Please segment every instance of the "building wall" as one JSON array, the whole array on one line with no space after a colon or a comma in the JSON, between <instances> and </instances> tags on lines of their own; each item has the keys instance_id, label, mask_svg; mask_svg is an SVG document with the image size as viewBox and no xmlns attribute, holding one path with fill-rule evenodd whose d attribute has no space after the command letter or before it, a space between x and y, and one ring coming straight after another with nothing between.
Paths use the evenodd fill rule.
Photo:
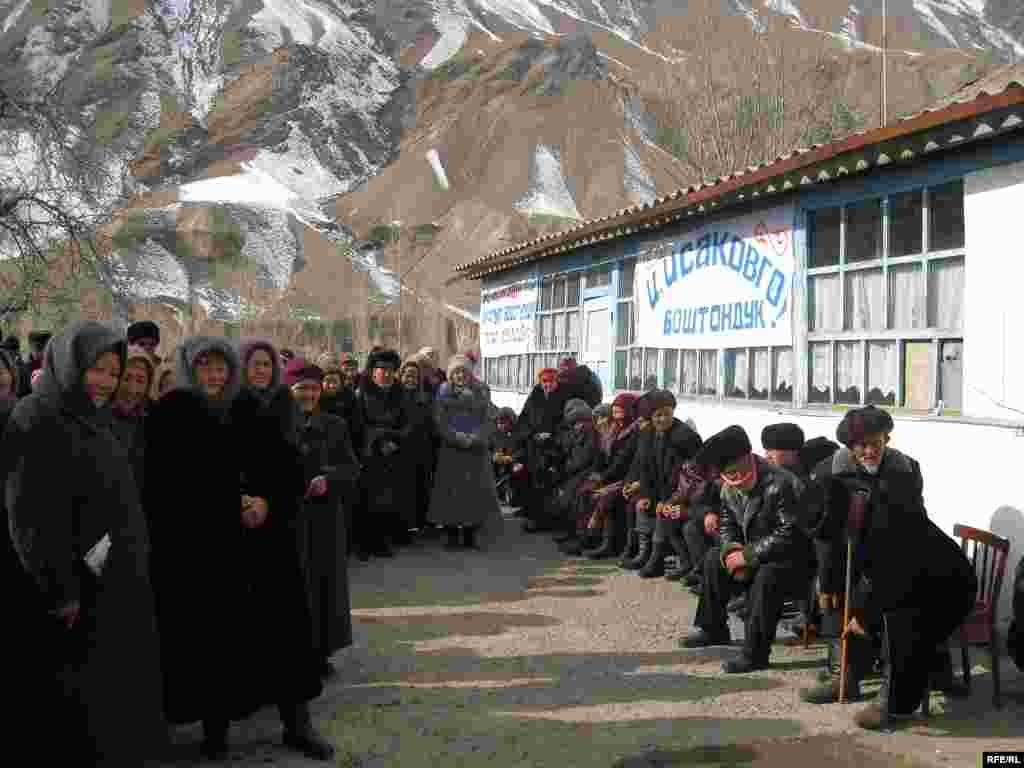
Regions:
<instances>
[{"instance_id":1,"label":"building wall","mask_svg":"<svg viewBox=\"0 0 1024 768\"><path fill-rule=\"evenodd\" d=\"M1024 161L970 173L965 179L966 240L970 263L965 286L967 306L970 310L966 318L964 366L965 412L973 415L1004 419L1018 419L1024 416L1024 356L1020 352L1020 318L1009 310L1017 305L1024 280L1024 262L1018 253L1017 219L1024 211Z\"/></svg>"},{"instance_id":2,"label":"building wall","mask_svg":"<svg viewBox=\"0 0 1024 768\"><path fill-rule=\"evenodd\" d=\"M1011 428L933 420L929 421L898 418L890 445L920 461L924 478L924 497L930 518L950 536L956 523L992 531L1011 540L1011 551L999 607L999 623L1005 627L1012 615L1012 574L1017 562L1024 554L1024 487L1011 481L1019 470L1019 458L1024 452L1024 432ZM747 430L755 451L761 452L760 431L768 424L786 421L799 424L808 439L822 435L834 440L840 416L827 412L785 412L745 405L717 404L699 401L680 401L676 414L679 419L693 418L700 435L706 438L732 424L739 424ZM498 407L508 406L519 412L527 396L510 392L493 392L493 400Z\"/></svg>"}]
</instances>

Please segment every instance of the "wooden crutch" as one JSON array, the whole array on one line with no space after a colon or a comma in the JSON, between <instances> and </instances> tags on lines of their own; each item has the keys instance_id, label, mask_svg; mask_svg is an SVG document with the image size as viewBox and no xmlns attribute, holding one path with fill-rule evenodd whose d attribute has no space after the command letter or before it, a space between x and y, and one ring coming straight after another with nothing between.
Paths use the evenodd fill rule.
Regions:
<instances>
[{"instance_id":1,"label":"wooden crutch","mask_svg":"<svg viewBox=\"0 0 1024 768\"><path fill-rule=\"evenodd\" d=\"M839 703L846 703L847 695L847 681L850 611L850 607L852 599L852 584L854 537L863 525L866 496L863 492L855 491L850 496L847 525L847 551L843 613L843 630L841 636L841 657Z\"/></svg>"}]
</instances>

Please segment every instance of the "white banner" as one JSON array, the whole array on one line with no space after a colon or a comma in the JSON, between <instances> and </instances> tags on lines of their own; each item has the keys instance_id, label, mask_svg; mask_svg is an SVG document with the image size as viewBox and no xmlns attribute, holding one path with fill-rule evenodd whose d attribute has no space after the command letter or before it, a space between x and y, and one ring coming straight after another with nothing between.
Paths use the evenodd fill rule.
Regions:
<instances>
[{"instance_id":1,"label":"white banner","mask_svg":"<svg viewBox=\"0 0 1024 768\"><path fill-rule=\"evenodd\" d=\"M536 279L486 292L481 295L480 332L482 357L494 357L530 353L534 350L536 330L534 326L538 297L538 284Z\"/></svg>"},{"instance_id":2,"label":"white banner","mask_svg":"<svg viewBox=\"0 0 1024 768\"><path fill-rule=\"evenodd\" d=\"M659 257L637 264L634 285L637 316L637 345L665 348L715 348L755 346L790 346L792 342L792 283L795 272L792 225L794 213L792 206L783 206L707 225L661 245Z\"/></svg>"}]
</instances>

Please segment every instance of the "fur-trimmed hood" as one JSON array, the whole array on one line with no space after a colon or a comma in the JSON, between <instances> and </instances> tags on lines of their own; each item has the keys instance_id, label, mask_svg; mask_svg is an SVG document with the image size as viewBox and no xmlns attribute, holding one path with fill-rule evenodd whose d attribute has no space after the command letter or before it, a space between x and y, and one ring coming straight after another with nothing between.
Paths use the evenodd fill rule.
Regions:
<instances>
[{"instance_id":1,"label":"fur-trimmed hood","mask_svg":"<svg viewBox=\"0 0 1024 768\"><path fill-rule=\"evenodd\" d=\"M82 417L93 418L99 412L109 412L109 403L98 410L86 392L84 381L84 373L94 365L100 356L108 352L114 352L119 355L123 372L128 342L116 331L107 325L93 321L79 321L68 325L47 343L42 368L42 373L33 391L42 398L54 401Z\"/></svg>"},{"instance_id":2,"label":"fur-trimmed hood","mask_svg":"<svg viewBox=\"0 0 1024 768\"><path fill-rule=\"evenodd\" d=\"M229 370L223 394L218 402L229 404L236 398L241 388L241 365L235 348L224 338L207 336L194 336L186 338L180 342L174 353L175 373L173 391L188 391L204 399L208 399L200 386L195 369L195 360L205 353L217 353L224 357Z\"/></svg>"}]
</instances>

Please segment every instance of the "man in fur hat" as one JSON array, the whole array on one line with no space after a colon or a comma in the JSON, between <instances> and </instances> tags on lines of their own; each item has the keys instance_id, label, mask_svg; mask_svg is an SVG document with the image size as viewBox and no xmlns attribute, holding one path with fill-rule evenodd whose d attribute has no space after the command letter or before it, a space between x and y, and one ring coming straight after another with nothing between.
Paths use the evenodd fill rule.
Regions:
<instances>
[{"instance_id":1,"label":"man in fur hat","mask_svg":"<svg viewBox=\"0 0 1024 768\"><path fill-rule=\"evenodd\" d=\"M761 441L766 460L770 463L787 469L802 478L805 474L800 458L800 453L805 441L803 430L795 423L777 423L765 426L761 435Z\"/></svg>"},{"instance_id":2,"label":"man in fur hat","mask_svg":"<svg viewBox=\"0 0 1024 768\"><path fill-rule=\"evenodd\" d=\"M884 709L894 721L909 718L920 705L926 684L954 694L962 692L954 686L947 639L974 606L978 587L975 571L957 543L928 519L923 500L923 480L918 462L888 445L894 422L886 411L870 406L849 411L837 429L837 439L844 445L818 475L826 490L817 535L820 604L835 609L844 590L846 567L853 568L848 647L849 697L859 696L859 683L870 668L873 651L884 631L889 650L888 667L879 700L858 714L854 720L864 729L879 730ZM854 562L846 564L846 543L849 535L853 540ZM837 695L838 677L828 683Z\"/></svg>"},{"instance_id":3,"label":"man in fur hat","mask_svg":"<svg viewBox=\"0 0 1024 768\"><path fill-rule=\"evenodd\" d=\"M158 366L162 361L157 352L160 342L160 330L156 323L148 320L136 321L128 326L126 333L127 340L130 345L134 345L143 349L154 359Z\"/></svg>"},{"instance_id":4,"label":"man in fur hat","mask_svg":"<svg viewBox=\"0 0 1024 768\"><path fill-rule=\"evenodd\" d=\"M741 673L769 668L769 658L784 600L803 592L809 577L810 541L799 525L799 498L804 486L795 475L754 455L748 436L742 427L734 425L718 433L705 443L696 460L698 464L717 467L722 482L721 543L720 552L710 551L704 561L704 585L695 620L699 631L683 640L684 647L695 648L728 644L730 636L727 620L727 604L733 595L746 591L748 610L745 620L744 646L741 657L723 663L725 673Z\"/></svg>"}]
</instances>

